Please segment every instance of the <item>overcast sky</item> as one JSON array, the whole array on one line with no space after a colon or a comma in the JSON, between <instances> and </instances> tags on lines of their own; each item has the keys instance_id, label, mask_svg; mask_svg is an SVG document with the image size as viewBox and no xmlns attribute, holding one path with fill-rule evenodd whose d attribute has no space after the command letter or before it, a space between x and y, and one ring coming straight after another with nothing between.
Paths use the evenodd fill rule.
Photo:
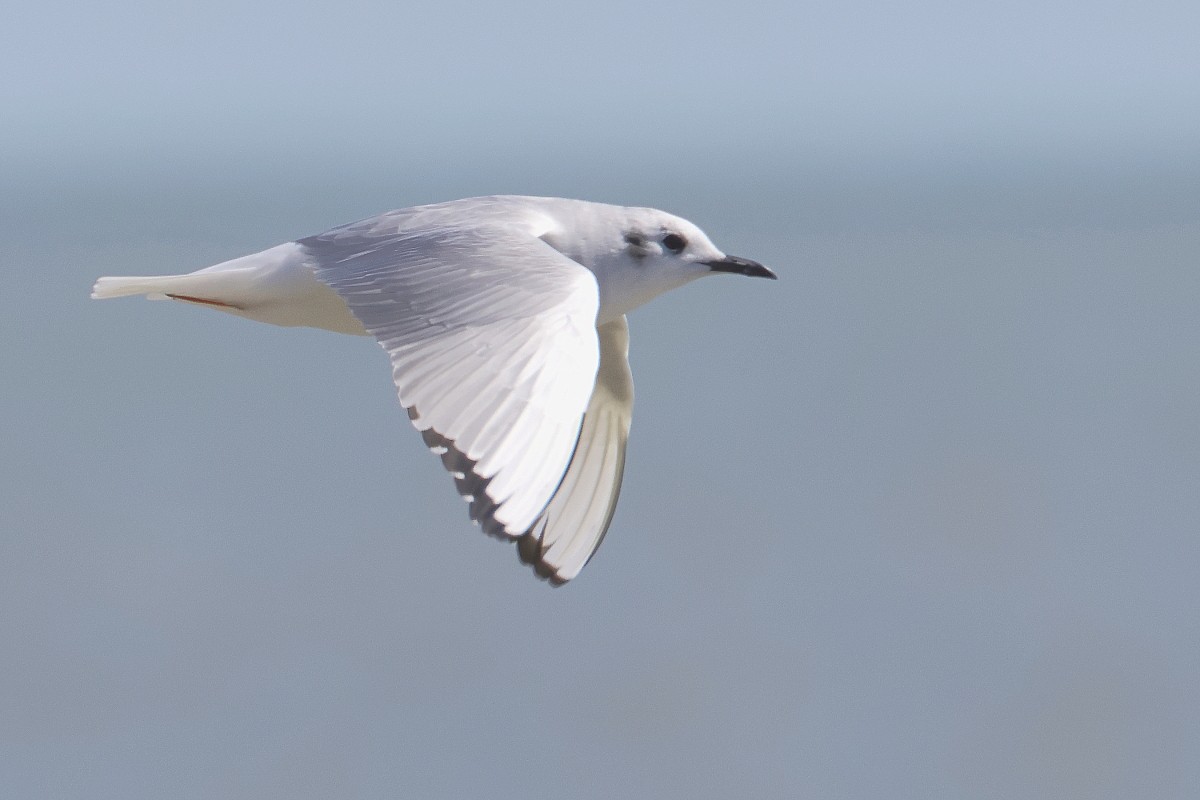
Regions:
<instances>
[{"instance_id":1,"label":"overcast sky","mask_svg":"<svg viewBox=\"0 0 1200 800\"><path fill-rule=\"evenodd\" d=\"M299 153L358 163L366 159L411 164L416 146L440 162L547 151L562 155L597 149L630 158L674 148L713 155L731 150L767 159L935 153L1044 152L1086 157L1147 150L1190 150L1200 130L1200 93L1193 35L1200 17L1195 3L790 3L517 3L488 6L460 1L431 4L218 2L199 4L27 4L10 13L0 38L1 100L11 110L2 126L4 159L149 157L174 162L243 154L290 164Z\"/></svg>"}]
</instances>

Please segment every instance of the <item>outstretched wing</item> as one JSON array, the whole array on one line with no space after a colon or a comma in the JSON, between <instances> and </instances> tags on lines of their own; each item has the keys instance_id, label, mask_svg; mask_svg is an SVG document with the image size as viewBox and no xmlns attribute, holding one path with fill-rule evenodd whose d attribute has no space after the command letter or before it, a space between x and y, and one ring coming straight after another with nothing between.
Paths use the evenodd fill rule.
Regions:
<instances>
[{"instance_id":1,"label":"outstretched wing","mask_svg":"<svg viewBox=\"0 0 1200 800\"><path fill-rule=\"evenodd\" d=\"M611 522L620 491L633 404L633 384L628 362L628 328L624 316L599 327L600 363L595 385L568 470L552 499L532 527L517 543L522 561L532 565L538 574L559 585L576 576L599 547Z\"/></svg>"},{"instance_id":2,"label":"outstretched wing","mask_svg":"<svg viewBox=\"0 0 1200 800\"><path fill-rule=\"evenodd\" d=\"M538 239L534 220L509 224L491 223L478 227L443 227L396 232L383 226L355 225L298 241L312 256L316 277L333 289L390 356L399 399L432 451L439 454L470 507L471 515L489 535L519 538L539 519L566 472L595 381L599 358L596 326L598 287L592 273Z\"/></svg>"}]
</instances>

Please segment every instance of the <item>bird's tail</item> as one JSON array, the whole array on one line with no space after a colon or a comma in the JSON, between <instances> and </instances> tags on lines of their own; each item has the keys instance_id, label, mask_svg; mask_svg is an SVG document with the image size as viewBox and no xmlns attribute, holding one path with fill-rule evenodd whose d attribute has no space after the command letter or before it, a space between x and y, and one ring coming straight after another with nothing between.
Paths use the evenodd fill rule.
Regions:
<instances>
[{"instance_id":1,"label":"bird's tail","mask_svg":"<svg viewBox=\"0 0 1200 800\"><path fill-rule=\"evenodd\" d=\"M166 299L168 295L178 290L188 277L183 275L172 276L122 277L100 277L92 288L91 299L104 299L134 295L144 295L151 299Z\"/></svg>"}]
</instances>

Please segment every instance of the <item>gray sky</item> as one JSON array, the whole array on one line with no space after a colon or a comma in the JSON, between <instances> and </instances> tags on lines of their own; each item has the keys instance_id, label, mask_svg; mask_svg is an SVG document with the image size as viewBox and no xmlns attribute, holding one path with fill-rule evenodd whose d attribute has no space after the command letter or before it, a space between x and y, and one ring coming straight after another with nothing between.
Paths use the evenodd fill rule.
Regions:
<instances>
[{"instance_id":1,"label":"gray sky","mask_svg":"<svg viewBox=\"0 0 1200 800\"><path fill-rule=\"evenodd\" d=\"M1200 128L1200 94L1193 36L1200 14L1193 2L837 3L532 3L243 3L218 1L204 4L30 4L11 13L0 39L0 64L9 78L0 85L0 100L15 111L2 125L5 159L128 158L176 164L230 157L260 158L291 173L300 154L374 169L380 157L400 168L437 159L444 172L456 163L548 151L564 158L599 147L607 156L650 159L670 150L810 162L817 157L1044 151L1081 158L1144 147L1190 149Z\"/></svg>"},{"instance_id":2,"label":"gray sky","mask_svg":"<svg viewBox=\"0 0 1200 800\"><path fill-rule=\"evenodd\" d=\"M612 797L1192 798L1200 794L1199 425L1200 75L1195 4L682 4L585 6L356 5L26 6L0 30L0 173L0 262L12 282L0 296L0 485L0 795L31 798ZM631 317L637 402L623 499L604 547L578 580L557 591L533 580L510 548L482 537L396 404L384 355L367 340L265 326L174 304L86 300L96 275L187 271L393 207L503 190L660 206L700 223L720 246L775 267L779 283L710 279L661 298Z\"/></svg>"}]
</instances>

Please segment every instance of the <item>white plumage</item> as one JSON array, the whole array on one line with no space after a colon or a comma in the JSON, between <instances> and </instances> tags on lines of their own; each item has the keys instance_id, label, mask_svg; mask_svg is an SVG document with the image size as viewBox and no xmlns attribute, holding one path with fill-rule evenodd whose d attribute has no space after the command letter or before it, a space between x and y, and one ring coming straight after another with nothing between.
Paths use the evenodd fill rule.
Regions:
<instances>
[{"instance_id":1,"label":"white plumage","mask_svg":"<svg viewBox=\"0 0 1200 800\"><path fill-rule=\"evenodd\" d=\"M633 401L625 313L658 294L714 271L775 277L757 262L724 255L691 223L660 211L554 198L503 196L462 200L395 211L184 275L98 279L92 291L95 298L141 295L197 303L258 321L373 336L389 355L400 402L470 504L471 515L489 534L519 541L520 558L557 585L575 577L598 547L612 518L620 488Z\"/></svg>"}]
</instances>

